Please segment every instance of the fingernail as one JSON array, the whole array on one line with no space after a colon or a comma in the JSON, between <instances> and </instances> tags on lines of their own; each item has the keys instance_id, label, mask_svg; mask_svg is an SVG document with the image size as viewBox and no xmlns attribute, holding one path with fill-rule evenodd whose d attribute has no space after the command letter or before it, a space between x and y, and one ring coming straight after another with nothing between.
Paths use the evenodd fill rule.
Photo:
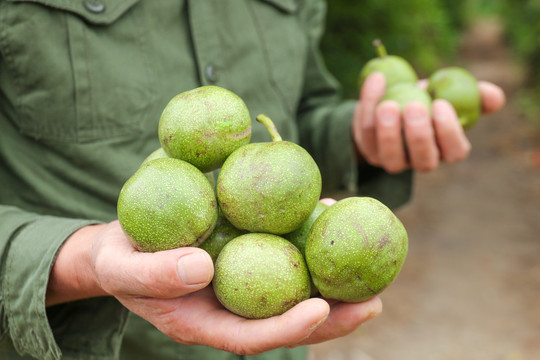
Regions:
<instances>
[{"instance_id":1,"label":"fingernail","mask_svg":"<svg viewBox=\"0 0 540 360\"><path fill-rule=\"evenodd\" d=\"M395 118L387 114L381 114L381 115L378 119L378 120L381 125L388 126L392 126L396 123Z\"/></svg>"},{"instance_id":2,"label":"fingernail","mask_svg":"<svg viewBox=\"0 0 540 360\"><path fill-rule=\"evenodd\" d=\"M452 114L456 112L455 111L451 104L448 101L440 99L438 99L433 102L432 106L433 116L436 117L448 117L448 114Z\"/></svg>"},{"instance_id":3,"label":"fingernail","mask_svg":"<svg viewBox=\"0 0 540 360\"><path fill-rule=\"evenodd\" d=\"M390 126L394 125L399 118L400 112L399 105L394 101L383 101L377 109L378 121L383 125Z\"/></svg>"},{"instance_id":4,"label":"fingernail","mask_svg":"<svg viewBox=\"0 0 540 360\"><path fill-rule=\"evenodd\" d=\"M177 264L178 268L178 274L185 285L200 285L209 283L212 277L213 272L212 269L212 262L210 256L203 252L197 252L180 257Z\"/></svg>"},{"instance_id":5,"label":"fingernail","mask_svg":"<svg viewBox=\"0 0 540 360\"><path fill-rule=\"evenodd\" d=\"M380 72L375 72L370 75L371 78L378 78L379 80L384 79L384 80L386 79L384 73Z\"/></svg>"},{"instance_id":6,"label":"fingernail","mask_svg":"<svg viewBox=\"0 0 540 360\"><path fill-rule=\"evenodd\" d=\"M426 109L419 105L415 103L411 103L406 106L405 110L406 114L405 115L405 121L409 122L410 123L418 123L425 122L428 117L428 115Z\"/></svg>"},{"instance_id":7,"label":"fingernail","mask_svg":"<svg viewBox=\"0 0 540 360\"><path fill-rule=\"evenodd\" d=\"M372 74L367 78L362 87L361 92L361 96L363 100L377 99L377 102L383 96L384 90L386 86L386 80L384 74L380 72L377 72Z\"/></svg>"},{"instance_id":8,"label":"fingernail","mask_svg":"<svg viewBox=\"0 0 540 360\"><path fill-rule=\"evenodd\" d=\"M379 298L375 298L371 300L371 305L369 310L368 311L366 320L370 320L375 318L379 316L382 312L382 303L380 299Z\"/></svg>"}]
</instances>

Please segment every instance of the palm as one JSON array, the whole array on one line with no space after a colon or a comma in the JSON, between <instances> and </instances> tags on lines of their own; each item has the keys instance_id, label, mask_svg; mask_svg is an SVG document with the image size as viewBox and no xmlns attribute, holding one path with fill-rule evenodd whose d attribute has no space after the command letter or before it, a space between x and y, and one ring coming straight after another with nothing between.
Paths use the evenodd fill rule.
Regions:
<instances>
[{"instance_id":1,"label":"palm","mask_svg":"<svg viewBox=\"0 0 540 360\"><path fill-rule=\"evenodd\" d=\"M327 301L317 298L304 301L282 315L265 319L249 320L234 314L223 307L217 299L210 285L199 291L173 299L164 299L140 297L123 297L119 299L127 308L145 318L174 340L187 345L197 345L201 344L239 354L256 354L279 347L316 343L340 336L353 331L363 322L379 313L372 308L380 306L378 298L364 303L355 304L335 303L331 304L331 314L327 316L330 306ZM325 322L317 330L313 331L320 322Z\"/></svg>"},{"instance_id":2,"label":"palm","mask_svg":"<svg viewBox=\"0 0 540 360\"><path fill-rule=\"evenodd\" d=\"M152 253L142 253L135 250L126 238L117 222L113 222L104 229L93 245L92 267L98 282L105 293L115 296L125 307L148 321L165 334L177 342L188 345L204 345L234 353L252 355L279 348L318 343L346 335L354 330L364 322L381 313L381 302L377 297L362 303L351 303L329 302L320 298L314 298L303 301L281 315L265 319L249 320L229 312L218 301L211 286L207 286L200 290L200 285L188 286L181 281L177 271L178 259L189 253L203 252L203 250L190 247Z\"/></svg>"}]
</instances>

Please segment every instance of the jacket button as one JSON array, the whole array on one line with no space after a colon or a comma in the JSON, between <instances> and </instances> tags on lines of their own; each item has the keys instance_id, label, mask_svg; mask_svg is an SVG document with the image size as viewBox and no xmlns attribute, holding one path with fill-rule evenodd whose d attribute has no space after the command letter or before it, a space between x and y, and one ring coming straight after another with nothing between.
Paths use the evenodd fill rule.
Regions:
<instances>
[{"instance_id":1,"label":"jacket button","mask_svg":"<svg viewBox=\"0 0 540 360\"><path fill-rule=\"evenodd\" d=\"M105 4L99 0L83 0L83 4L85 8L89 11L93 13L100 13L104 11L105 9Z\"/></svg>"},{"instance_id":2,"label":"jacket button","mask_svg":"<svg viewBox=\"0 0 540 360\"><path fill-rule=\"evenodd\" d=\"M213 64L208 64L205 69L205 74L206 78L209 82L214 83L218 81L219 79L219 77L216 68Z\"/></svg>"}]
</instances>

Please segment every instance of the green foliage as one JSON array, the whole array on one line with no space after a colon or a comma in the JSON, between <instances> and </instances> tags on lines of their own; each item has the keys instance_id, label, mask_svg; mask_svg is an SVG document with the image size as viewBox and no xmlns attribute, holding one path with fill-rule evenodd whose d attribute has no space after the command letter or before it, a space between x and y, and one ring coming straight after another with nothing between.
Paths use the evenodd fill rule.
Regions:
<instances>
[{"instance_id":1,"label":"green foliage","mask_svg":"<svg viewBox=\"0 0 540 360\"><path fill-rule=\"evenodd\" d=\"M525 116L539 131L540 129L540 106L538 102L538 95L540 86L536 84L536 88L526 88L519 90L517 96L518 104L518 108L521 114Z\"/></svg>"},{"instance_id":2,"label":"green foliage","mask_svg":"<svg viewBox=\"0 0 540 360\"><path fill-rule=\"evenodd\" d=\"M506 31L510 46L518 59L524 62L527 67L529 83L530 86L540 87L540 71L538 70L540 66L540 21L537 20L540 18L540 0L508 0L503 3L503 11L501 12L506 26Z\"/></svg>"},{"instance_id":3,"label":"green foliage","mask_svg":"<svg viewBox=\"0 0 540 360\"><path fill-rule=\"evenodd\" d=\"M503 8L504 2L509 0L470 0L466 2L463 2L462 7L464 20L469 23L475 19L479 17L488 17L499 16ZM446 1L452 1L450 0L443 0ZM512 4L516 4L513 1Z\"/></svg>"},{"instance_id":4,"label":"green foliage","mask_svg":"<svg viewBox=\"0 0 540 360\"><path fill-rule=\"evenodd\" d=\"M425 77L443 63L450 62L455 58L457 46L457 33L452 24L457 21L450 16L447 8L442 1L420 0L401 1L383 0L367 0L356 2L344 0L333 0L328 2L327 32L321 44L329 69L338 79L344 87L344 96L357 97L357 80L360 69L368 60L376 56L372 43L375 38L381 38L389 53L404 57L413 65L421 77Z\"/></svg>"},{"instance_id":5,"label":"green foliage","mask_svg":"<svg viewBox=\"0 0 540 360\"><path fill-rule=\"evenodd\" d=\"M538 95L540 92L540 20L540 0L500 0L502 4L501 16L505 24L507 39L515 58L525 66L527 83L517 94L518 102L520 111L537 126L540 126L540 105L538 99Z\"/></svg>"},{"instance_id":6,"label":"green foliage","mask_svg":"<svg viewBox=\"0 0 540 360\"><path fill-rule=\"evenodd\" d=\"M471 3L464 0L439 0L440 4L448 16L448 20L451 27L457 30L462 30L466 27L468 20L466 5Z\"/></svg>"}]
</instances>

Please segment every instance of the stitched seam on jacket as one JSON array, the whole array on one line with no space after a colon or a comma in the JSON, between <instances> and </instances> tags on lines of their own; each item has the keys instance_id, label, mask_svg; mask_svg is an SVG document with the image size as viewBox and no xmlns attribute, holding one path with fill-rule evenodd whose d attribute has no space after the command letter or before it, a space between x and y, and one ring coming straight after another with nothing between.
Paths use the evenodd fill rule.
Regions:
<instances>
[{"instance_id":1,"label":"stitched seam on jacket","mask_svg":"<svg viewBox=\"0 0 540 360\"><path fill-rule=\"evenodd\" d=\"M274 72L272 68L269 55L270 51L263 35L264 29L263 30L258 16L255 11L253 7L254 6L252 2L248 2L248 8L250 12L255 26L262 50L267 72L267 77L272 86L273 90L281 100L279 103L283 110L285 114L289 114L290 110L286 105L286 99L280 88L278 83L276 82Z\"/></svg>"},{"instance_id":2,"label":"stitched seam on jacket","mask_svg":"<svg viewBox=\"0 0 540 360\"><path fill-rule=\"evenodd\" d=\"M9 26L5 26L9 7L5 2L0 2L0 17L4 12L5 16L0 18L0 24L5 24L0 29L0 51L4 57L7 69L12 73L13 81L15 92L17 96L13 105L17 110L18 115L23 113L21 105L22 102L20 94L22 93L21 76L16 70L15 62L12 56L11 51L9 44L7 34L10 27ZM20 122L20 115L14 120L19 126Z\"/></svg>"}]
</instances>

